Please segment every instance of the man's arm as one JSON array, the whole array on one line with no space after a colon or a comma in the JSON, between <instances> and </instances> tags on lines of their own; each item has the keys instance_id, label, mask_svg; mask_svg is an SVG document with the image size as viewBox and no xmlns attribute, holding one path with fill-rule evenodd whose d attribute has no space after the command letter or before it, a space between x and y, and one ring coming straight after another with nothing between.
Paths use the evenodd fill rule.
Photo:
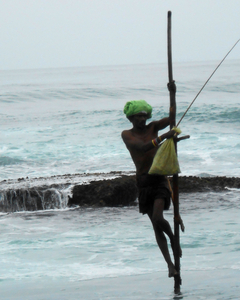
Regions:
<instances>
[{"instance_id":1,"label":"man's arm","mask_svg":"<svg viewBox=\"0 0 240 300\"><path fill-rule=\"evenodd\" d=\"M170 107L169 114L170 128L172 128L176 123L176 103L175 99L176 89L175 81L172 81L167 84L169 92L170 92Z\"/></svg>"},{"instance_id":2,"label":"man's arm","mask_svg":"<svg viewBox=\"0 0 240 300\"><path fill-rule=\"evenodd\" d=\"M132 134L128 131L126 130L122 132L122 138L128 149L134 149L142 152L146 152L156 147L153 142L152 140L148 142L145 143L138 139L132 136ZM174 136L175 132L176 131L172 130L164 134L163 134L157 138L157 143L159 143L165 139L166 139L170 138Z\"/></svg>"},{"instance_id":3,"label":"man's arm","mask_svg":"<svg viewBox=\"0 0 240 300\"><path fill-rule=\"evenodd\" d=\"M158 121L154 121L152 122L154 126L154 130L157 131L161 130L165 128L170 125L170 120L175 119L175 107L170 107L169 116L169 117L164 118ZM174 97L176 93L176 86L174 81L170 83L168 83L168 89L170 93L170 97Z\"/></svg>"},{"instance_id":4,"label":"man's arm","mask_svg":"<svg viewBox=\"0 0 240 300\"><path fill-rule=\"evenodd\" d=\"M157 121L153 121L152 123L154 126L154 131L156 132L160 130L164 129L168 126L170 125L170 121L169 117L165 117L167 118L164 118L160 120Z\"/></svg>"}]
</instances>

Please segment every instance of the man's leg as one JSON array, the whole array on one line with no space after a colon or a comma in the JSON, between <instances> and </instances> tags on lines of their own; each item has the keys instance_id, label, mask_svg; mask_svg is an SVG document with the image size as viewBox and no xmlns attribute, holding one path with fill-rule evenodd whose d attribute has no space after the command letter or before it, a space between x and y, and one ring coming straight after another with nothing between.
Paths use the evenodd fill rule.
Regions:
<instances>
[{"instance_id":1,"label":"man's leg","mask_svg":"<svg viewBox=\"0 0 240 300\"><path fill-rule=\"evenodd\" d=\"M169 273L169 277L173 277L173 276L178 274L171 259L169 252L166 238L164 234L165 233L169 237L173 251L174 251L174 236L172 230L168 221L164 219L163 215L164 205L164 200L160 199L156 199L154 203L152 211L148 214L151 221L152 222L155 234L158 245L164 257L164 258L168 265Z\"/></svg>"}]
</instances>

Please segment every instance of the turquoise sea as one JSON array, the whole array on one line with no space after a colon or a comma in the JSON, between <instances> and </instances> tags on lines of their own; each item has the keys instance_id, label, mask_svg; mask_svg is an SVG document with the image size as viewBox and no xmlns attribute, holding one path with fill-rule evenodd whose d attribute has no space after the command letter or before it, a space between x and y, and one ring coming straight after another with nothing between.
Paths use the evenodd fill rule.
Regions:
<instances>
[{"instance_id":1,"label":"turquoise sea","mask_svg":"<svg viewBox=\"0 0 240 300\"><path fill-rule=\"evenodd\" d=\"M180 194L180 209L187 231L180 236L183 255L181 261L182 281L182 295L176 296L173 292L173 280L168 278L166 265L156 244L152 228L148 218L139 214L137 206L120 208L78 208L70 209L66 207L68 195L71 195L71 184L86 182L89 178L100 179L112 171L134 173L134 167L128 152L121 140L121 131L132 126L123 114L123 107L128 100L144 99L153 106L153 120L168 116L169 98L167 87L167 64L153 64L149 65L110 66L73 68L0 71L0 205L4 200L7 189L26 188L36 185L48 185L65 180L70 184L69 188L55 191L59 204L43 211L21 211L7 212L3 210L0 214L0 277L1 299L190 299L240 299L240 243L239 206L240 190L227 188L225 192L212 192ZM179 126L183 135L188 134L192 137L178 144L178 153L181 171L180 175L240 177L240 100L240 60L226 59L202 92ZM218 61L204 62L174 63L174 76L177 87L177 121L184 112L217 65ZM173 214L171 209L165 215L172 225ZM23 184L21 177L26 179Z\"/></svg>"}]
</instances>

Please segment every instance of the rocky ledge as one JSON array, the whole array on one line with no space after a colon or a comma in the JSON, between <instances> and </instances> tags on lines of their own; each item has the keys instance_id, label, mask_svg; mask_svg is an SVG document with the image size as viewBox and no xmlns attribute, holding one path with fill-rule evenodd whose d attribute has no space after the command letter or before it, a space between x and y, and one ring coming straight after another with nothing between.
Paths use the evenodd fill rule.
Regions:
<instances>
[{"instance_id":1,"label":"rocky ledge","mask_svg":"<svg viewBox=\"0 0 240 300\"><path fill-rule=\"evenodd\" d=\"M136 201L138 192L137 189L135 176L130 176L124 175L120 177L112 179L96 181L92 181L88 184L84 185L74 185L72 192L72 197L69 197L68 206L78 205L83 206L111 206L109 207L119 206L134 205L135 201Z\"/></svg>"},{"instance_id":2,"label":"rocky ledge","mask_svg":"<svg viewBox=\"0 0 240 300\"><path fill-rule=\"evenodd\" d=\"M136 179L134 175L130 176L125 175L118 178L108 180L92 181L86 185L75 185L72 191L72 197L69 197L68 206L78 205L83 206L117 206L134 205L137 198L138 193L136 185ZM240 188L240 178L216 177L209 177L179 176L179 193L189 193L213 191L222 191L228 188ZM169 178L171 185L172 183L172 177Z\"/></svg>"},{"instance_id":3,"label":"rocky ledge","mask_svg":"<svg viewBox=\"0 0 240 300\"><path fill-rule=\"evenodd\" d=\"M57 176L46 178L27 179L22 178L15 181L9 180L0 182L0 212L29 211L55 209L77 206L86 207L100 207L109 206L107 207L121 206L136 205L136 201L138 194L135 176L130 173L112 172L108 174L81 174ZM190 193L214 191L220 192L228 188L240 188L240 178L218 177L211 177L179 176L179 193Z\"/></svg>"}]
</instances>

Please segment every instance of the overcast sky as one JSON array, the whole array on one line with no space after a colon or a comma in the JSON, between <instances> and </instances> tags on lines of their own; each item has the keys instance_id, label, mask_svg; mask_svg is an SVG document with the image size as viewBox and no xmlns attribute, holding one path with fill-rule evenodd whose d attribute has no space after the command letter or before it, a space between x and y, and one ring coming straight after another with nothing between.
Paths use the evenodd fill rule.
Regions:
<instances>
[{"instance_id":1,"label":"overcast sky","mask_svg":"<svg viewBox=\"0 0 240 300\"><path fill-rule=\"evenodd\" d=\"M0 0L0 70L9 69L17 69L106 65L153 63L167 62L167 11L172 10L172 32L173 62L192 61L220 60L240 37L240 0L89 0ZM230 55L228 59L240 59L240 42Z\"/></svg>"}]
</instances>

